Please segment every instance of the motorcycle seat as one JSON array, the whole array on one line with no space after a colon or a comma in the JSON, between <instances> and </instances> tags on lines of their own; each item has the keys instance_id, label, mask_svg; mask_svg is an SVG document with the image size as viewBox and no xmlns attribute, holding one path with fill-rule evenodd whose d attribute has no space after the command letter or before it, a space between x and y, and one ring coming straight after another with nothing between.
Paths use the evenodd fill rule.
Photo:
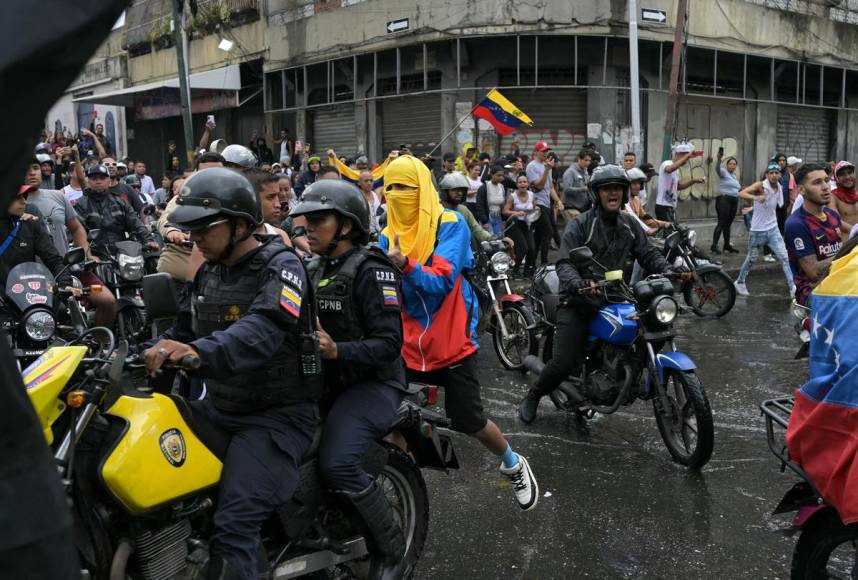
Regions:
<instances>
[{"instance_id":1,"label":"motorcycle seat","mask_svg":"<svg viewBox=\"0 0 858 580\"><path fill-rule=\"evenodd\" d=\"M211 452L222 461L225 459L231 437L227 432L213 424L209 419L200 412L194 413L192 408L184 398L170 393L168 396L174 402L182 417L194 433Z\"/></svg>"}]
</instances>

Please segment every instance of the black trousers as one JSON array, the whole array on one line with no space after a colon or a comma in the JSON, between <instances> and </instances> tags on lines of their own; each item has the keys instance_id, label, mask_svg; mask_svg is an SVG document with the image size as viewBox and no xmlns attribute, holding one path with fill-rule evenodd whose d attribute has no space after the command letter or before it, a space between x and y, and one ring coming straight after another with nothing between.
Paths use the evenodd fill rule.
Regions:
<instances>
[{"instance_id":1,"label":"black trousers","mask_svg":"<svg viewBox=\"0 0 858 580\"><path fill-rule=\"evenodd\" d=\"M549 394L557 388L561 382L573 373L577 371L584 358L588 327L591 321L598 311L598 306L581 303L562 307L558 309L557 320L554 337L552 358L546 365L533 387L533 391L540 396Z\"/></svg>"},{"instance_id":2,"label":"black trousers","mask_svg":"<svg viewBox=\"0 0 858 580\"><path fill-rule=\"evenodd\" d=\"M668 206L659 205L657 204L655 208L656 219L663 221L668 221L672 223L676 223L675 212L675 208Z\"/></svg>"},{"instance_id":3,"label":"black trousers","mask_svg":"<svg viewBox=\"0 0 858 580\"><path fill-rule=\"evenodd\" d=\"M520 271L522 262L526 259L525 271L533 272L535 265L536 248L532 231L529 225L524 221L516 221L507 232L507 235L513 240L516 259L514 269L515 274Z\"/></svg>"},{"instance_id":4,"label":"black trousers","mask_svg":"<svg viewBox=\"0 0 858 580\"><path fill-rule=\"evenodd\" d=\"M538 221L533 224L534 238L535 245L540 258L540 262L544 264L548 264L548 255L550 244L554 234L554 230L551 219L551 209L540 205L540 216Z\"/></svg>"},{"instance_id":5,"label":"black trousers","mask_svg":"<svg viewBox=\"0 0 858 580\"><path fill-rule=\"evenodd\" d=\"M733 222L737 214L738 208L738 197L727 195L719 195L716 199L717 224L714 232L712 245L716 248L722 233L724 238L724 247L730 247L731 227Z\"/></svg>"}]
</instances>

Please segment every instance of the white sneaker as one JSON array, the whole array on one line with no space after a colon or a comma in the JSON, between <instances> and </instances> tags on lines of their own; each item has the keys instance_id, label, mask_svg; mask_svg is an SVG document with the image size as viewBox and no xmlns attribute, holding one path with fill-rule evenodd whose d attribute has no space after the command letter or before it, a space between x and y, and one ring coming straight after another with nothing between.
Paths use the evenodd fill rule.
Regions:
<instances>
[{"instance_id":1,"label":"white sneaker","mask_svg":"<svg viewBox=\"0 0 858 580\"><path fill-rule=\"evenodd\" d=\"M795 286L791 286L790 289L790 293L789 295L790 299L795 300L795 294L797 289Z\"/></svg>"},{"instance_id":2,"label":"white sneaker","mask_svg":"<svg viewBox=\"0 0 858 580\"><path fill-rule=\"evenodd\" d=\"M539 497L539 490L537 482L531 470L527 461L523 456L516 454L519 460L518 464L511 468L505 468L502 463L500 469L501 474L509 480L513 485L516 499L521 509L527 511L533 509L537 505Z\"/></svg>"},{"instance_id":3,"label":"white sneaker","mask_svg":"<svg viewBox=\"0 0 858 580\"><path fill-rule=\"evenodd\" d=\"M749 296L750 294L745 283L741 283L737 281L733 283L735 284L734 285L738 294L742 296Z\"/></svg>"},{"instance_id":4,"label":"white sneaker","mask_svg":"<svg viewBox=\"0 0 858 580\"><path fill-rule=\"evenodd\" d=\"M769 254L770 255L765 255L763 259L766 262L772 263L776 262L776 258L773 255Z\"/></svg>"}]
</instances>

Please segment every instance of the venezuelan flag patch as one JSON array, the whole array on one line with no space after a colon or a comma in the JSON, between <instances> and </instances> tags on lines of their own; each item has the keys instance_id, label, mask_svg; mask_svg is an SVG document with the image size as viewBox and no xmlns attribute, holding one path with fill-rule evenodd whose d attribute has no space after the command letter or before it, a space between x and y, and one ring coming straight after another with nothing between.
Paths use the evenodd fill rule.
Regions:
<instances>
[{"instance_id":1,"label":"venezuelan flag patch","mask_svg":"<svg viewBox=\"0 0 858 580\"><path fill-rule=\"evenodd\" d=\"M392 306L399 307L400 303L398 293L395 287L385 285L381 287L384 299L384 306Z\"/></svg>"},{"instance_id":2,"label":"venezuelan flag patch","mask_svg":"<svg viewBox=\"0 0 858 580\"><path fill-rule=\"evenodd\" d=\"M300 313L302 301L299 293L295 291L295 290L284 284L281 291L279 300L280 305L283 309L297 318L300 316Z\"/></svg>"}]
</instances>

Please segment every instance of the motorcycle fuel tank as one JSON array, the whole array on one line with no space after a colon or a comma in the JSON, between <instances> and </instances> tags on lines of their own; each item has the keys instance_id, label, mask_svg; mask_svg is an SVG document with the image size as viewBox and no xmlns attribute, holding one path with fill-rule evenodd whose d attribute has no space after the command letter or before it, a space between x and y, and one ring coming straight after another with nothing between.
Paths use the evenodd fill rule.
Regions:
<instances>
[{"instance_id":1,"label":"motorcycle fuel tank","mask_svg":"<svg viewBox=\"0 0 858 580\"><path fill-rule=\"evenodd\" d=\"M106 413L125 421L126 426L120 438L104 459L101 466L101 478L114 497L132 514L138 514L177 500L218 484L223 464L200 440L185 421L173 400L159 393L149 396L120 396Z\"/></svg>"},{"instance_id":2,"label":"motorcycle fuel tank","mask_svg":"<svg viewBox=\"0 0 858 580\"><path fill-rule=\"evenodd\" d=\"M77 368L81 360L86 354L87 348L83 346L70 346L68 347L55 347L48 350L23 370L22 375L28 396L36 412L48 444L52 444L54 436L51 428L53 424L66 408L65 403L57 397L69 381Z\"/></svg>"},{"instance_id":3,"label":"motorcycle fuel tank","mask_svg":"<svg viewBox=\"0 0 858 580\"><path fill-rule=\"evenodd\" d=\"M601 308L598 314L590 324L589 331L591 338L600 339L610 344L627 345L633 343L637 336L638 322L627 318L636 312L635 306L631 304L612 304Z\"/></svg>"}]
</instances>

